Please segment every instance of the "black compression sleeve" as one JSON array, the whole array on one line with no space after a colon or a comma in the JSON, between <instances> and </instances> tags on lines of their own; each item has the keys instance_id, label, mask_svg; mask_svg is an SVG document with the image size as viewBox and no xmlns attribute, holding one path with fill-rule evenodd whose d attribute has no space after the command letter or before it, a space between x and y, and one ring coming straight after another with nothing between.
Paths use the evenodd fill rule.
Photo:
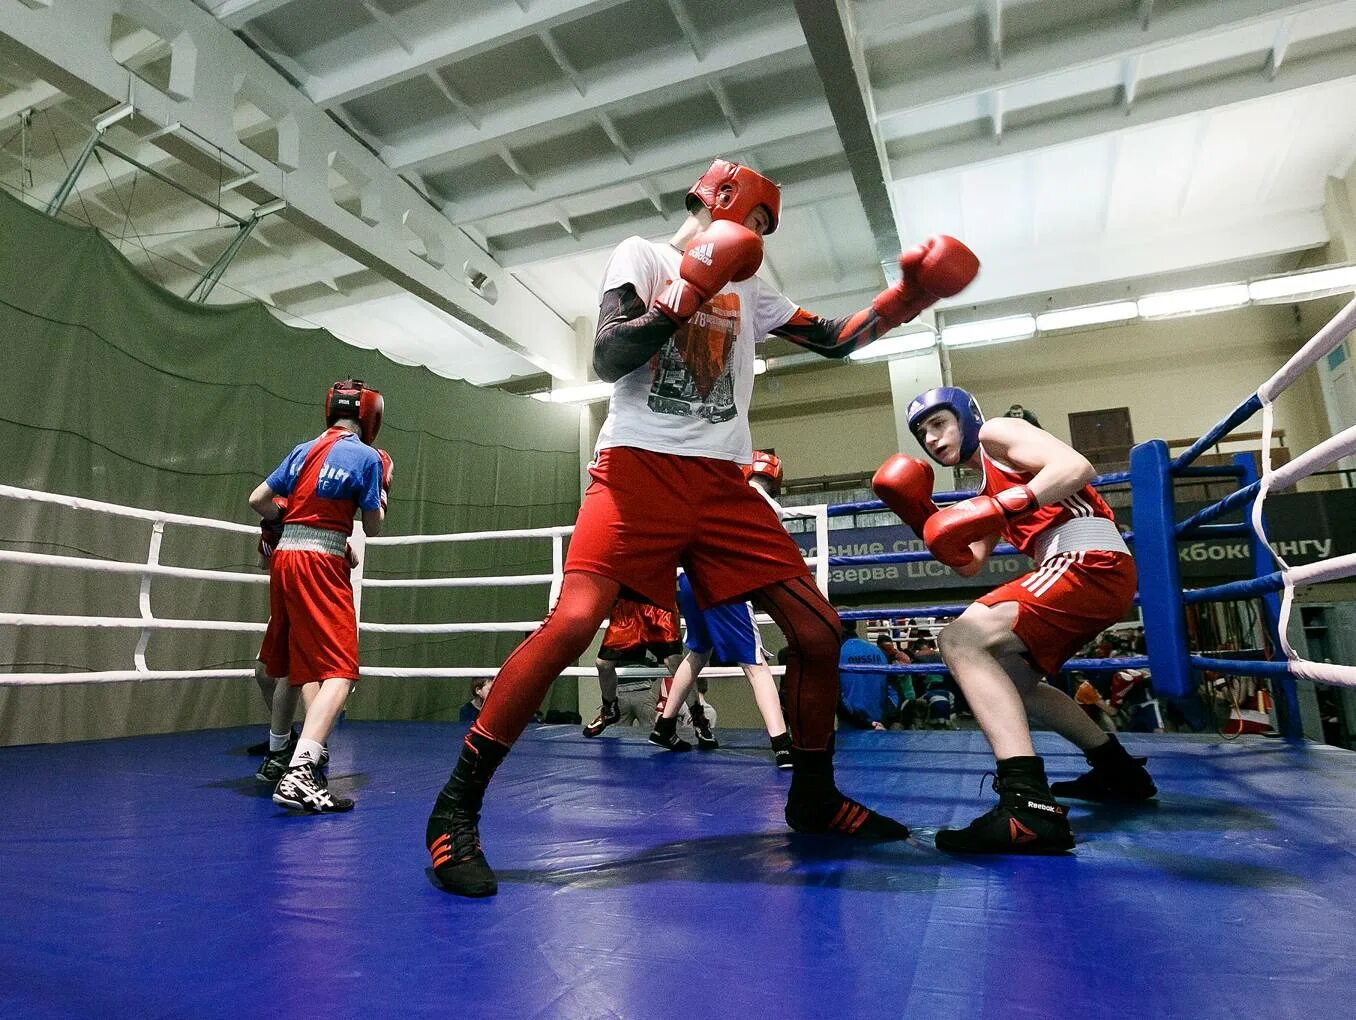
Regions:
<instances>
[{"instance_id":1,"label":"black compression sleeve","mask_svg":"<svg viewBox=\"0 0 1356 1020\"><path fill-rule=\"evenodd\" d=\"M603 293L593 356L594 371L602 381L614 382L648 361L677 330L679 325L658 309L648 311L632 285L626 284Z\"/></svg>"}]
</instances>

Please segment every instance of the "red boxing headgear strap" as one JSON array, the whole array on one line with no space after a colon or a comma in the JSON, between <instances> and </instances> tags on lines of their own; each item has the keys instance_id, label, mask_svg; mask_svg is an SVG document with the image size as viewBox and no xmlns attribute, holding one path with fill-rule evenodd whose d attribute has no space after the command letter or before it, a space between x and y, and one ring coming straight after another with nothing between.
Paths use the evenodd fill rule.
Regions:
<instances>
[{"instance_id":1,"label":"red boxing headgear strap","mask_svg":"<svg viewBox=\"0 0 1356 1020\"><path fill-rule=\"evenodd\" d=\"M774 232L779 222L780 204L780 190L778 185L749 167L719 159L698 179L687 194L686 205L690 212L698 204L709 210L713 220L730 220L742 225L751 212L760 205L766 209L769 219L767 234Z\"/></svg>"},{"instance_id":2,"label":"red boxing headgear strap","mask_svg":"<svg viewBox=\"0 0 1356 1020\"><path fill-rule=\"evenodd\" d=\"M360 437L365 444L372 445L381 427L384 409L384 399L379 391L366 386L362 380L350 379L335 382L328 391L325 403L325 419L327 427L342 419L356 420L360 426Z\"/></svg>"},{"instance_id":3,"label":"red boxing headgear strap","mask_svg":"<svg viewBox=\"0 0 1356 1020\"><path fill-rule=\"evenodd\" d=\"M780 495L783 477L783 469L779 457L774 453L767 451L753 451L752 462L749 469L749 476L761 476L768 480L770 487L770 495L775 496Z\"/></svg>"}]
</instances>

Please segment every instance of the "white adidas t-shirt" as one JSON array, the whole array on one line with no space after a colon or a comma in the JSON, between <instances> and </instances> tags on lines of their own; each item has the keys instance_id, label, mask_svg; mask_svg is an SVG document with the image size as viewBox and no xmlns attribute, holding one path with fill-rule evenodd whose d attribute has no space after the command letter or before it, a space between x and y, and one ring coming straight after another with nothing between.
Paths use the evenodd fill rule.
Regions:
<instances>
[{"instance_id":1,"label":"white adidas t-shirt","mask_svg":"<svg viewBox=\"0 0 1356 1020\"><path fill-rule=\"evenodd\" d=\"M747 414L753 389L755 344L791 318L797 305L755 277L728 285L712 298L647 362L617 381L594 452L622 446L678 455L729 460L746 464L751 461L752 447ZM677 278L682 255L674 247L634 236L622 242L614 252L604 273L600 294L629 282L649 308L669 281Z\"/></svg>"}]
</instances>

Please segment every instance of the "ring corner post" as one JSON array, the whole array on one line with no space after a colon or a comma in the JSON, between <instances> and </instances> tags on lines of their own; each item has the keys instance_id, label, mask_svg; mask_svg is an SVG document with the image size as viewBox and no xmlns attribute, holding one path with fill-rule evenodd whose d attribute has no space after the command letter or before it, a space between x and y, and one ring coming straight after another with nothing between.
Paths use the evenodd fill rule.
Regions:
<instances>
[{"instance_id":1,"label":"ring corner post","mask_svg":"<svg viewBox=\"0 0 1356 1020\"><path fill-rule=\"evenodd\" d=\"M1303 740L1303 724L1296 682L1291 676L1272 677L1280 732L1288 742ZM1274 654L1283 656L1279 630L1280 600L1275 592L1259 595L1262 621ZM1270 549L1253 531L1248 540L1253 577L1259 577L1272 571L1276 565ZM1251 453L1239 453L1232 457L1233 464L1241 470L1240 486L1245 487L1258 481L1259 476L1256 463ZM1249 514L1255 500L1247 504Z\"/></svg>"},{"instance_id":2,"label":"ring corner post","mask_svg":"<svg viewBox=\"0 0 1356 1020\"><path fill-rule=\"evenodd\" d=\"M1135 537L1134 553L1139 577L1140 599L1153 689L1165 695L1180 697L1191 693L1184 611L1175 528L1173 482L1167 444L1161 439L1135 445L1131 452L1132 520Z\"/></svg>"}]
</instances>

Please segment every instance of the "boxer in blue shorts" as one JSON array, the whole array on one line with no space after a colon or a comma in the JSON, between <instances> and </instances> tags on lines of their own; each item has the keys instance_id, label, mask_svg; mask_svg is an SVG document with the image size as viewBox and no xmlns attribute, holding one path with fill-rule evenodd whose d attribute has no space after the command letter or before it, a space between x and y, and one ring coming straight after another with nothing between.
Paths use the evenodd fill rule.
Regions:
<instances>
[{"instance_id":1,"label":"boxer in blue shorts","mask_svg":"<svg viewBox=\"0 0 1356 1020\"><path fill-rule=\"evenodd\" d=\"M649 739L652 743L673 751L689 751L690 745L676 735L677 718L686 700L693 693L697 677L713 656L721 662L740 665L752 686L758 707L769 733L775 764L780 768L792 767L791 741L781 707L777 684L767 664L751 603L732 602L701 609L685 572L678 578L677 605L687 626L685 644L688 651L671 682L666 680L667 698ZM781 516L781 509L773 498L781 493L782 465L775 453L755 450L749 470L749 482ZM720 745L710 730L693 722L699 750L714 750Z\"/></svg>"}]
</instances>

